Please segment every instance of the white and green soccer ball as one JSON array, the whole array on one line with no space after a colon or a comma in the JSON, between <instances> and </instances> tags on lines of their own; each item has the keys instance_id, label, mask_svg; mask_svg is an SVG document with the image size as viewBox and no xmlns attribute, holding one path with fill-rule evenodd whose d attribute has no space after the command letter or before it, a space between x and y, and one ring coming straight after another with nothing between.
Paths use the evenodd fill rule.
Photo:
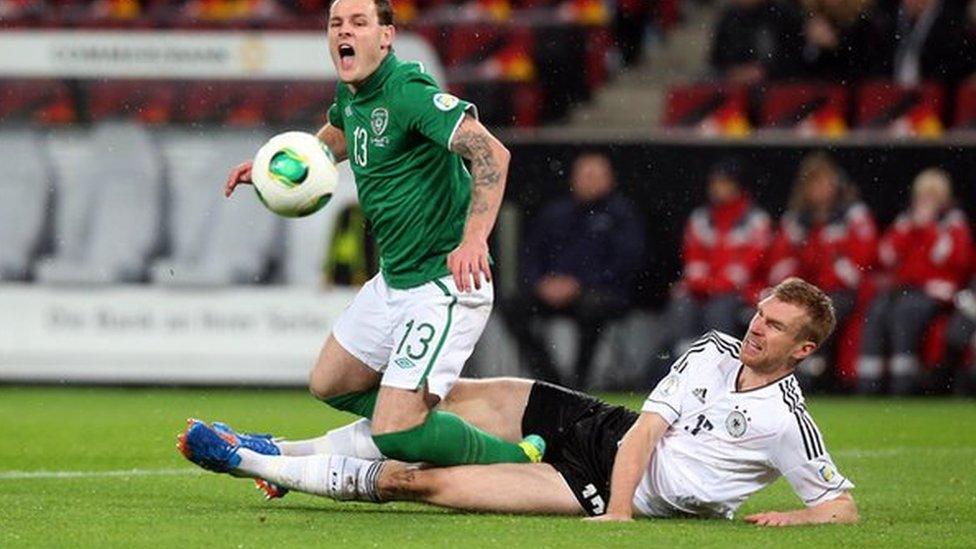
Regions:
<instances>
[{"instance_id":1,"label":"white and green soccer ball","mask_svg":"<svg viewBox=\"0 0 976 549\"><path fill-rule=\"evenodd\" d=\"M301 217L309 215L323 208L330 200L336 188L338 176L333 153L314 135L296 130L275 135L259 149L253 161L251 177L257 194L262 203L273 212L286 217Z\"/></svg>"}]
</instances>

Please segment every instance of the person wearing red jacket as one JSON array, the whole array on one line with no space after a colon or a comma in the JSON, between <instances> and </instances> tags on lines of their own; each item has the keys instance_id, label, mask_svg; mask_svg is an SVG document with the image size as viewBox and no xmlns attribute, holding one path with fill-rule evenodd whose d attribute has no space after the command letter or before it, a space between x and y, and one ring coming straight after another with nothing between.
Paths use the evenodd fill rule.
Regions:
<instances>
[{"instance_id":1,"label":"person wearing red jacket","mask_svg":"<svg viewBox=\"0 0 976 549\"><path fill-rule=\"evenodd\" d=\"M706 330L716 330L727 333L737 333L743 324L745 308L755 303L762 280L761 271L770 238L770 220L768 214L756 205L742 187L742 164L730 158L718 164L711 169L707 188L709 204L694 210L686 224L682 255L683 273L672 297L668 314L677 353L681 353Z\"/></svg>"},{"instance_id":2,"label":"person wearing red jacket","mask_svg":"<svg viewBox=\"0 0 976 549\"><path fill-rule=\"evenodd\" d=\"M878 237L875 221L868 207L857 198L857 191L833 159L825 153L817 152L808 155L801 163L793 187L788 209L781 219L779 229L769 253L769 282L772 287L790 277L800 277L822 288L832 298L838 323L844 322L853 311L859 286L865 274L875 263ZM796 373L805 389L830 389L835 381L832 369L827 367L836 352L836 337L830 337L819 351L800 364Z\"/></svg>"},{"instance_id":3,"label":"person wearing red jacket","mask_svg":"<svg viewBox=\"0 0 976 549\"><path fill-rule=\"evenodd\" d=\"M890 391L895 394L912 394L918 389L919 365L917 353L924 329L936 314L948 306L967 277L972 256L972 237L968 221L963 212L954 206L950 178L944 170L932 168L921 172L914 181L911 207L898 217L882 238L879 253L881 261L891 279L889 291L879 293L869 310L862 337L861 354L858 363L858 388L863 394L880 392L883 373L883 356L886 342L891 355L889 367Z\"/></svg>"},{"instance_id":4,"label":"person wearing red jacket","mask_svg":"<svg viewBox=\"0 0 976 549\"><path fill-rule=\"evenodd\" d=\"M941 393L951 390L958 394L976 393L976 369L966 363L967 352L973 347L973 338L976 333L976 267L971 271L971 276L968 286L955 294L953 301L954 309L946 328L944 357L930 389L934 392Z\"/></svg>"}]
</instances>

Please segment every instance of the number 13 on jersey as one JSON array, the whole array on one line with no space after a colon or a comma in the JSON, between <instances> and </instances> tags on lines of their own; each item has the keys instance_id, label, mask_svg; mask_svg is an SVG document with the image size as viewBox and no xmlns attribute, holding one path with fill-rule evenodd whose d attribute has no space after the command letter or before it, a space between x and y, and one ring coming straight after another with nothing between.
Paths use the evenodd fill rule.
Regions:
<instances>
[{"instance_id":1,"label":"number 13 on jersey","mask_svg":"<svg viewBox=\"0 0 976 549\"><path fill-rule=\"evenodd\" d=\"M354 161L361 167L366 167L368 162L368 143L369 139L367 130L362 127L356 127L354 131Z\"/></svg>"}]
</instances>

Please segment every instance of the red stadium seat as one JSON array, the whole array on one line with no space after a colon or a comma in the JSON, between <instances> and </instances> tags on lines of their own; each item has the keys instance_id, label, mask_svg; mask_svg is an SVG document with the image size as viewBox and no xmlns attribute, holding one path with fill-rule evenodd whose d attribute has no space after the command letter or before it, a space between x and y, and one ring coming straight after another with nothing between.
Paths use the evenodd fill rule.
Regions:
<instances>
[{"instance_id":1,"label":"red stadium seat","mask_svg":"<svg viewBox=\"0 0 976 549\"><path fill-rule=\"evenodd\" d=\"M54 124L71 123L77 121L77 110L74 96L66 83L61 81L42 79L25 79L21 80L0 80L0 121L34 121Z\"/></svg>"},{"instance_id":2,"label":"red stadium seat","mask_svg":"<svg viewBox=\"0 0 976 549\"><path fill-rule=\"evenodd\" d=\"M746 87L707 83L673 87L668 92L663 123L668 127L678 127L697 128L710 133L736 134L748 131L748 93Z\"/></svg>"},{"instance_id":3,"label":"red stadium seat","mask_svg":"<svg viewBox=\"0 0 976 549\"><path fill-rule=\"evenodd\" d=\"M858 91L855 120L858 127L885 130L901 135L936 136L942 134L945 97L945 90L941 85L930 82L914 87L904 87L890 81L875 81L862 85Z\"/></svg>"},{"instance_id":4,"label":"red stadium seat","mask_svg":"<svg viewBox=\"0 0 976 549\"><path fill-rule=\"evenodd\" d=\"M440 50L445 68L482 61L490 56L497 50L504 46L506 40L505 29L497 25L481 23L452 25L447 31L448 39L444 42L451 46Z\"/></svg>"},{"instance_id":5,"label":"red stadium seat","mask_svg":"<svg viewBox=\"0 0 976 549\"><path fill-rule=\"evenodd\" d=\"M846 115L848 108L848 93L845 86L814 83L785 83L770 85L764 94L759 119L759 126L771 128L796 128L808 134L837 136L846 130Z\"/></svg>"},{"instance_id":6,"label":"red stadium seat","mask_svg":"<svg viewBox=\"0 0 976 549\"><path fill-rule=\"evenodd\" d=\"M325 122L328 108L332 99L335 88L335 83L320 82L281 82L274 85L277 92L277 100L270 103L268 113L269 121L273 123L310 125L314 126Z\"/></svg>"},{"instance_id":7,"label":"red stadium seat","mask_svg":"<svg viewBox=\"0 0 976 549\"><path fill-rule=\"evenodd\" d=\"M972 130L976 129L976 84L972 83L966 83L959 86L957 92L955 108L955 114L953 122L953 127L960 129L968 129Z\"/></svg>"}]
</instances>

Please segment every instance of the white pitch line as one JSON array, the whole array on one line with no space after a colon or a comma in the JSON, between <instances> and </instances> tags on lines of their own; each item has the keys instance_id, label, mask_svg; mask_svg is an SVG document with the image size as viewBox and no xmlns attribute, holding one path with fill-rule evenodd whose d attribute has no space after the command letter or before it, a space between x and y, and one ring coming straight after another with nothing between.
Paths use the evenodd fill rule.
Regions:
<instances>
[{"instance_id":1,"label":"white pitch line","mask_svg":"<svg viewBox=\"0 0 976 549\"><path fill-rule=\"evenodd\" d=\"M830 452L835 456L849 458L873 458L890 457L905 454L971 454L976 453L976 447L971 447L967 446L961 447L912 447L900 446L896 447L871 449L842 449L835 452Z\"/></svg>"},{"instance_id":2,"label":"white pitch line","mask_svg":"<svg viewBox=\"0 0 976 549\"><path fill-rule=\"evenodd\" d=\"M16 470L0 471L0 480L60 479L116 477L186 476L203 474L203 470L190 468L173 468L171 469L139 469L88 471L20 471ZM852 458L876 458L889 457L903 454L924 453L947 454L976 454L976 447L912 447L900 446L896 447L871 449L859 449L855 448L841 449L832 453L835 457Z\"/></svg>"},{"instance_id":3,"label":"white pitch line","mask_svg":"<svg viewBox=\"0 0 976 549\"><path fill-rule=\"evenodd\" d=\"M131 477L195 475L203 473L200 469L184 468L177 469L139 469L117 470L87 471L0 471L0 480L54 479L90 478L111 477Z\"/></svg>"}]
</instances>

